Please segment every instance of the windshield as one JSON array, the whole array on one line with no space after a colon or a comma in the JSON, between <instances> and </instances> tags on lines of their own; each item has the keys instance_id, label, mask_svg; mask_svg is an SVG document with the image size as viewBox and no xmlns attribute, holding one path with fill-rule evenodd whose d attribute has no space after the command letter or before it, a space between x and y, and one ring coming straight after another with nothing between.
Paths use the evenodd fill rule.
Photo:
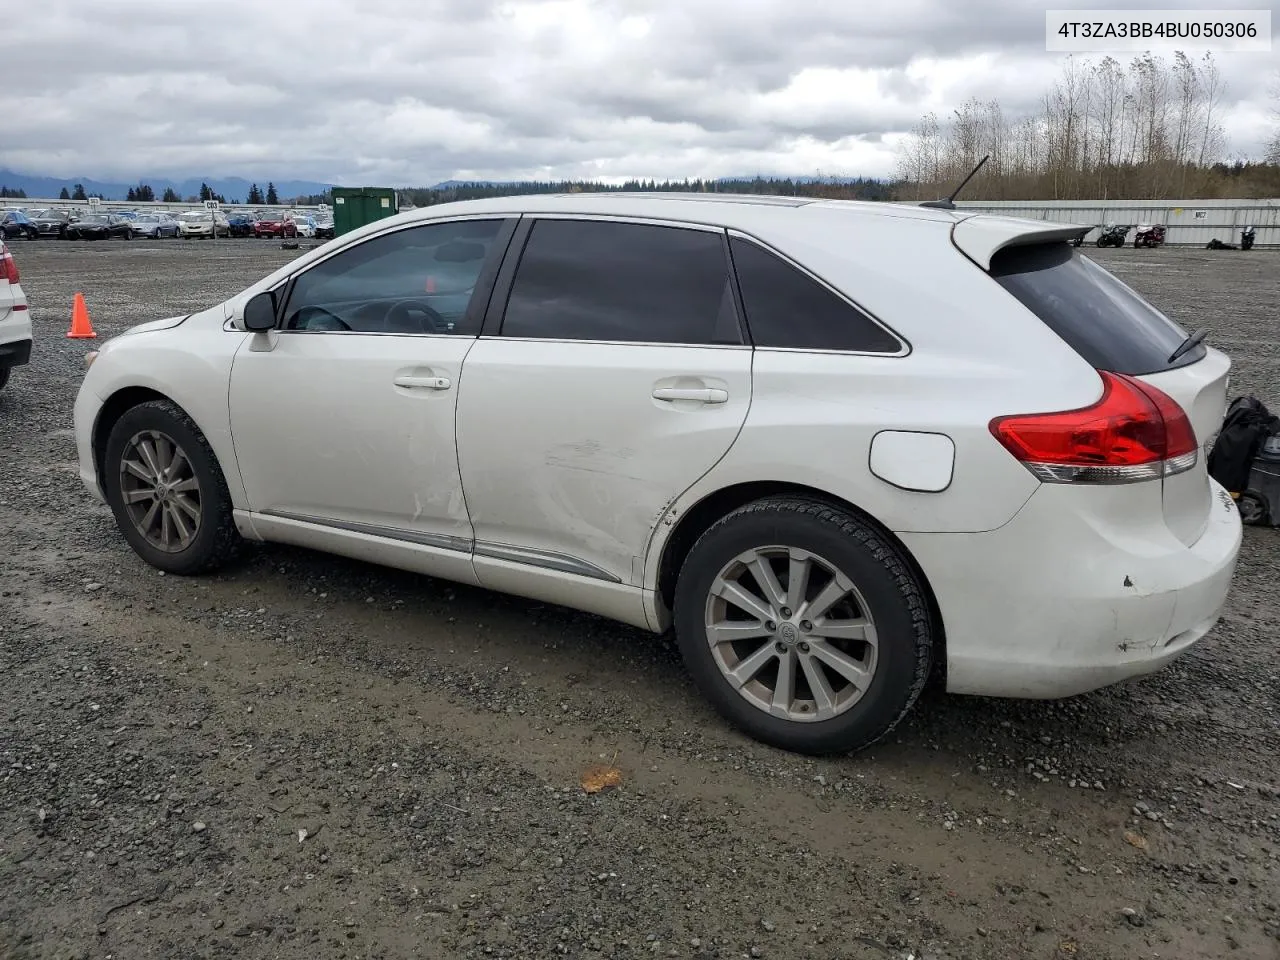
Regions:
<instances>
[{"instance_id":1,"label":"windshield","mask_svg":"<svg viewBox=\"0 0 1280 960\"><path fill-rule=\"evenodd\" d=\"M181 219L188 222L208 221L212 216L206 212L193 212L191 213L183 214Z\"/></svg>"},{"instance_id":2,"label":"windshield","mask_svg":"<svg viewBox=\"0 0 1280 960\"><path fill-rule=\"evenodd\" d=\"M81 222L88 223L97 223L102 224L109 223L110 219L108 215L100 214L90 214L83 217Z\"/></svg>"}]
</instances>

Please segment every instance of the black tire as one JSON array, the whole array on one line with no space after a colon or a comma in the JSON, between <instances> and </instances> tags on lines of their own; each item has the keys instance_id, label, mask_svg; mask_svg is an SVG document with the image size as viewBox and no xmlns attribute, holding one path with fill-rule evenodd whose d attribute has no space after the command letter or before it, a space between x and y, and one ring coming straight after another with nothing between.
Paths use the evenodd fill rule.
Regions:
<instances>
[{"instance_id":1,"label":"black tire","mask_svg":"<svg viewBox=\"0 0 1280 960\"><path fill-rule=\"evenodd\" d=\"M1253 491L1246 491L1241 493L1237 505L1243 523L1252 526L1269 526L1270 520L1268 505L1261 495Z\"/></svg>"},{"instance_id":2,"label":"black tire","mask_svg":"<svg viewBox=\"0 0 1280 960\"><path fill-rule=\"evenodd\" d=\"M869 746L893 730L914 704L929 677L932 657L932 629L923 588L895 546L873 525L849 512L819 500L787 497L761 500L734 511L709 528L696 542L680 569L675 595L674 618L677 639L692 679L719 713L755 739L784 749L813 755L856 751ZM863 696L842 713L823 721L794 721L772 716L749 702L724 677L708 644L704 615L708 594L718 573L740 553L770 545L799 548L817 554L834 565L857 586L875 626L878 642L876 670Z\"/></svg>"},{"instance_id":3,"label":"black tire","mask_svg":"<svg viewBox=\"0 0 1280 960\"><path fill-rule=\"evenodd\" d=\"M182 409L168 400L155 400L142 403L126 411L113 426L107 439L101 477L104 492L121 531L136 553L151 566L173 574L190 575L217 569L233 557L242 542L233 520L231 500L225 479L215 455L201 431ZM157 431L171 438L183 449L199 487L200 513L199 526L189 546L178 552L167 552L151 544L138 530L124 505L121 486L121 464L127 444L141 431Z\"/></svg>"}]
</instances>

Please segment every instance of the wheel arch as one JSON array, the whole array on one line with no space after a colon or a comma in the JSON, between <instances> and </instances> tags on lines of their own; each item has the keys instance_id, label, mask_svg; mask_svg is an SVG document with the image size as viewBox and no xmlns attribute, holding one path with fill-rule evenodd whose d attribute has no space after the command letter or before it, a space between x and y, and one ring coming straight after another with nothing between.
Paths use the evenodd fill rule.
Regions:
<instances>
[{"instance_id":1,"label":"wheel arch","mask_svg":"<svg viewBox=\"0 0 1280 960\"><path fill-rule=\"evenodd\" d=\"M946 638L945 625L935 593L923 569L903 542L880 521L856 504L817 488L794 482L778 481L754 481L732 485L709 493L690 507L676 520L670 533L662 543L658 565L655 602L667 616L673 607L676 580L684 561L698 538L718 520L745 505L768 497L793 496L819 500L845 510L874 527L897 551L917 579L927 600L934 650L934 675L945 683L946 657Z\"/></svg>"}]
</instances>

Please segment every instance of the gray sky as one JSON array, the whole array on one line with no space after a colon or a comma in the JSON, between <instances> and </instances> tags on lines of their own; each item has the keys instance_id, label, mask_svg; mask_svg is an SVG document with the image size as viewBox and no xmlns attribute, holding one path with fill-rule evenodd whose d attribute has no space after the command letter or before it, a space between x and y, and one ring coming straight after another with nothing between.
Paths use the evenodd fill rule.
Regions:
<instances>
[{"instance_id":1,"label":"gray sky","mask_svg":"<svg viewBox=\"0 0 1280 960\"><path fill-rule=\"evenodd\" d=\"M686 177L769 173L890 175L895 143L927 109L945 115L971 94L998 99L1011 118L1029 112L1062 66L1062 56L1044 51L1044 9L1122 6L1101 0L668 0L117 0L17 0L5 13L1 165L24 173L126 180L140 176L219 176L421 185L447 178ZM1269 127L1267 85L1280 59L1280 45L1269 54L1222 53L1216 57L1228 85L1222 113L1232 154L1259 155ZM1216 7L1215 3L1129 0L1123 7ZM1280 0L1229 3L1269 10L1280 28Z\"/></svg>"}]
</instances>

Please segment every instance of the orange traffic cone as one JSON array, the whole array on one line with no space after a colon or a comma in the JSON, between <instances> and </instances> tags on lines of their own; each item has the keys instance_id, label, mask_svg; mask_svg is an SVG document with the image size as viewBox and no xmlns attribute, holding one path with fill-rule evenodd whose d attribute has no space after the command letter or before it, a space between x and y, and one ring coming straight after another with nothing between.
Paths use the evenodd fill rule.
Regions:
<instances>
[{"instance_id":1,"label":"orange traffic cone","mask_svg":"<svg viewBox=\"0 0 1280 960\"><path fill-rule=\"evenodd\" d=\"M74 295L72 314L71 327L66 336L70 338L96 338L97 335L92 326L86 304L82 293L78 292Z\"/></svg>"}]
</instances>

